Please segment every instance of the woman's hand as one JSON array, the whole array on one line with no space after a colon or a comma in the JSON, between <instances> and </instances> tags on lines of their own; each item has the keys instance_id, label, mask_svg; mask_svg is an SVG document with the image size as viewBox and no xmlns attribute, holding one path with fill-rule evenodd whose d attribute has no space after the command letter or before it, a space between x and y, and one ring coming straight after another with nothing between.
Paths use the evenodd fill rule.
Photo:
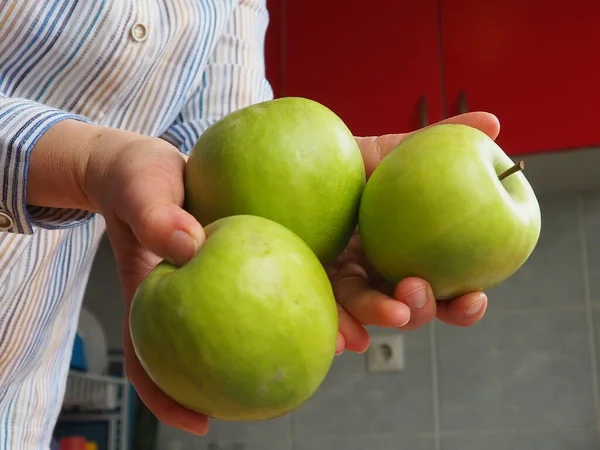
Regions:
<instances>
[{"instance_id":1,"label":"woman's hand","mask_svg":"<svg viewBox=\"0 0 600 450\"><path fill-rule=\"evenodd\" d=\"M363 252L359 236L355 234L347 248L337 260L326 267L330 276L338 304L340 319L340 333L338 337L337 354L346 349L358 352L364 352L369 346L369 336L365 326L369 325L406 330L413 330L429 323L436 317L442 321L452 325L465 327L473 325L484 316L487 305L487 298L483 292L473 292L451 300L437 302L427 281L417 278L406 278L395 286L385 283L368 262ZM402 139L406 138L409 134L396 134L377 137L359 137L357 140L363 156L368 177L380 162ZM495 139L499 132L499 123L495 116L481 112L463 114L446 120L441 123L458 123L468 125L479 129Z\"/></svg>"},{"instance_id":2,"label":"woman's hand","mask_svg":"<svg viewBox=\"0 0 600 450\"><path fill-rule=\"evenodd\" d=\"M186 157L165 141L116 130L102 129L95 138L87 167L84 188L92 209L104 216L109 237L114 251L125 298L126 315L123 330L123 346L126 362L127 375L142 400L161 422L203 436L208 430L208 419L179 405L160 390L151 380L141 365L134 351L129 330L129 315L130 303L138 286L160 260L166 259L177 265L184 265L204 242L203 228L193 217L181 208L184 196L183 174Z\"/></svg>"},{"instance_id":3,"label":"woman's hand","mask_svg":"<svg viewBox=\"0 0 600 450\"><path fill-rule=\"evenodd\" d=\"M126 319L124 324L123 341L128 376L142 400L162 423L202 435L208 431L208 419L179 405L163 393L146 374L135 354L129 332L129 304L138 286L161 259L166 259L177 265L184 265L203 243L205 238L202 226L182 208L184 196L183 175L186 157L165 141L119 130L95 127L86 145L88 149L84 173L80 179L84 195L76 199L78 205L99 213L105 218L107 230L115 255L126 301ZM334 264L328 266L340 311L340 334L338 350L364 351L369 344L365 325L412 329L429 322L436 316L449 323L464 326L474 323L484 315L486 300L482 293L473 293L445 303L436 303L426 282L418 279L406 279L394 287L386 286L364 260L359 240L356 235L346 250ZM405 135L390 135L377 138L358 138L368 174L372 172L383 156L402 139ZM475 126L495 138L498 132L497 120L491 115L471 113L450 120ZM89 136L89 128L80 137ZM67 127L74 124L58 124Z\"/></svg>"}]
</instances>

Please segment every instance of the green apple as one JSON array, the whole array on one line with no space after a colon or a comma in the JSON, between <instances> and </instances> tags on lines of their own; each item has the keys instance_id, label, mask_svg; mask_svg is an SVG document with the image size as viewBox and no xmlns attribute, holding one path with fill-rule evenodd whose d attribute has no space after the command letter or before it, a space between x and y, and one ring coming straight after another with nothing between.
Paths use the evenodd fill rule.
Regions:
<instances>
[{"instance_id":1,"label":"green apple","mask_svg":"<svg viewBox=\"0 0 600 450\"><path fill-rule=\"evenodd\" d=\"M488 289L501 283L517 271L532 253L539 239L541 224L540 208L532 188L520 169L489 136L474 128L456 124L441 124L420 130L404 140L384 158L367 182L360 204L359 231L367 259L382 276L393 283L410 276L420 277L431 283L436 299L447 299L469 292Z\"/></svg>"},{"instance_id":2,"label":"green apple","mask_svg":"<svg viewBox=\"0 0 600 450\"><path fill-rule=\"evenodd\" d=\"M357 224L359 202L366 180L363 160L355 139L341 119L328 108L310 99L290 97L255 104L229 114L210 126L201 136L190 153L185 172L186 208L203 226L230 215L247 214L261 216L282 224L302 238L322 262L332 261L345 248Z\"/></svg>"},{"instance_id":3,"label":"green apple","mask_svg":"<svg viewBox=\"0 0 600 450\"><path fill-rule=\"evenodd\" d=\"M236 421L269 419L291 412L315 393L329 370L334 357L338 331L338 313L331 285L322 265L307 245L297 235L273 221L255 216L231 216L214 222L205 228L207 240L190 262L179 269L163 261L150 274L136 291L130 311L130 329L135 351L143 367L160 389L183 406L216 419Z\"/></svg>"}]
</instances>

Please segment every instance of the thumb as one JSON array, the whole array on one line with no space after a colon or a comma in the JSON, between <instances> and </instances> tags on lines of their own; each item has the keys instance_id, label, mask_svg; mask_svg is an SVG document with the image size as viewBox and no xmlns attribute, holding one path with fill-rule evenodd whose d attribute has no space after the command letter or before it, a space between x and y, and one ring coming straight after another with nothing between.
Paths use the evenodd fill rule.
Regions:
<instances>
[{"instance_id":1,"label":"thumb","mask_svg":"<svg viewBox=\"0 0 600 450\"><path fill-rule=\"evenodd\" d=\"M481 111L474 111L447 118L437 123L436 125L443 124L460 124L469 126L478 129L488 135L490 138L495 140L498 136L500 132L500 123L497 117L493 114Z\"/></svg>"},{"instance_id":2,"label":"thumb","mask_svg":"<svg viewBox=\"0 0 600 450\"><path fill-rule=\"evenodd\" d=\"M204 231L202 227L193 216L184 210L176 203L156 198L155 192L144 191L138 194L128 212L128 222L134 234L142 246L146 248L158 256L178 266L182 266L192 258L205 239Z\"/></svg>"}]
</instances>

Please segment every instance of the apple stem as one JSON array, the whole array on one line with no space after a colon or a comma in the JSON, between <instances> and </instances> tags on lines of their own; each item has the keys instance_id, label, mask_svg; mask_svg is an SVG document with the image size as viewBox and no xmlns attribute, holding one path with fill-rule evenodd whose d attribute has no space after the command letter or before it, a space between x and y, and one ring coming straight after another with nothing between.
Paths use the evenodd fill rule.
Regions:
<instances>
[{"instance_id":1,"label":"apple stem","mask_svg":"<svg viewBox=\"0 0 600 450\"><path fill-rule=\"evenodd\" d=\"M523 162L522 160L517 163L508 169L501 173L498 177L500 181L513 174L522 171L524 168L524 160Z\"/></svg>"}]
</instances>

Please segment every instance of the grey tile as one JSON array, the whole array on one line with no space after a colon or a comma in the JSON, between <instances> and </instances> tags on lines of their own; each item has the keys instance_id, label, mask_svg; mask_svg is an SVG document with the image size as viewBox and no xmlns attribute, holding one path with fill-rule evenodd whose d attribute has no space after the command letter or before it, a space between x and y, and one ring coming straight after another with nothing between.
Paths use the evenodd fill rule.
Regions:
<instances>
[{"instance_id":1,"label":"grey tile","mask_svg":"<svg viewBox=\"0 0 600 450\"><path fill-rule=\"evenodd\" d=\"M295 440L293 450L434 450L434 443L433 438L429 437L415 438L407 438L399 436L395 437L382 437L342 439Z\"/></svg>"},{"instance_id":2,"label":"grey tile","mask_svg":"<svg viewBox=\"0 0 600 450\"><path fill-rule=\"evenodd\" d=\"M265 441L257 441L222 443L212 442L202 447L192 447L181 449L184 450L292 450L292 445L291 440L281 440L275 441L271 440Z\"/></svg>"},{"instance_id":3,"label":"grey tile","mask_svg":"<svg viewBox=\"0 0 600 450\"><path fill-rule=\"evenodd\" d=\"M471 431L504 429L503 384L503 351L504 315L487 315L477 324L468 328L462 328L436 323L440 402L440 418L442 430L466 430Z\"/></svg>"},{"instance_id":4,"label":"grey tile","mask_svg":"<svg viewBox=\"0 0 600 450\"><path fill-rule=\"evenodd\" d=\"M160 423L158 427L157 443L156 448L163 450L182 450L190 448L201 448L205 445L207 441L205 437L200 437L179 429Z\"/></svg>"},{"instance_id":5,"label":"grey tile","mask_svg":"<svg viewBox=\"0 0 600 450\"><path fill-rule=\"evenodd\" d=\"M429 329L425 327L416 331L411 331L405 335L405 345L406 369L401 372L378 374L367 373L365 369L365 356L347 352L336 358L333 366L325 381L315 396L292 414L294 436L300 436L304 439L325 437L329 438L391 433L400 433L413 436L433 430L433 407ZM394 330L379 330L372 333L398 333Z\"/></svg>"},{"instance_id":6,"label":"grey tile","mask_svg":"<svg viewBox=\"0 0 600 450\"><path fill-rule=\"evenodd\" d=\"M261 439L240 439L236 438L228 439L217 439L211 432L206 436L198 436L164 425L160 425L158 435L156 448L160 450L291 450L291 440L289 436L284 438L275 438L265 437Z\"/></svg>"},{"instance_id":7,"label":"grey tile","mask_svg":"<svg viewBox=\"0 0 600 450\"><path fill-rule=\"evenodd\" d=\"M481 435L450 436L442 438L442 450L558 450L597 450L600 446L599 432L591 428L574 431L519 432L515 433L504 433Z\"/></svg>"},{"instance_id":8,"label":"grey tile","mask_svg":"<svg viewBox=\"0 0 600 450\"><path fill-rule=\"evenodd\" d=\"M591 368L585 311L548 311L493 314L483 319L480 324L465 330L445 326L438 328L438 348L441 426L443 431L497 431L586 427L594 424L596 419L593 399Z\"/></svg>"},{"instance_id":9,"label":"grey tile","mask_svg":"<svg viewBox=\"0 0 600 450\"><path fill-rule=\"evenodd\" d=\"M241 442L245 445L244 450L262 449L258 444L271 443L290 443L289 418L287 423L282 422L274 426L275 421L236 423L222 423L219 427L215 421L211 422L210 430L206 436L199 436L162 424L160 425L158 435L159 449L164 450L178 450L197 449L205 450L207 446L219 443L222 447L206 449L210 450L239 450L233 444L237 443L238 447ZM268 447L263 450L284 450L288 447ZM270 424L273 429L268 429Z\"/></svg>"},{"instance_id":10,"label":"grey tile","mask_svg":"<svg viewBox=\"0 0 600 450\"><path fill-rule=\"evenodd\" d=\"M597 450L600 446L600 437L597 430L588 430L556 432L532 433L520 433L513 435L507 435L507 445L506 450Z\"/></svg>"},{"instance_id":11,"label":"grey tile","mask_svg":"<svg viewBox=\"0 0 600 450\"><path fill-rule=\"evenodd\" d=\"M545 428L555 429L575 428L591 426L596 423L595 410L592 392L593 381L591 373L590 350L585 311L554 311L525 314L506 314L505 319L505 389L506 421L508 429Z\"/></svg>"},{"instance_id":12,"label":"grey tile","mask_svg":"<svg viewBox=\"0 0 600 450\"><path fill-rule=\"evenodd\" d=\"M476 435L444 436L442 439L441 450L508 450L508 439L505 433L500 434Z\"/></svg>"},{"instance_id":13,"label":"grey tile","mask_svg":"<svg viewBox=\"0 0 600 450\"><path fill-rule=\"evenodd\" d=\"M526 263L511 277L502 284L488 291L489 301L488 311L534 309L580 306L584 306L583 262L580 237L579 204L578 196L573 195L541 197L540 202L542 217L542 230L538 245Z\"/></svg>"},{"instance_id":14,"label":"grey tile","mask_svg":"<svg viewBox=\"0 0 600 450\"><path fill-rule=\"evenodd\" d=\"M249 422L234 422L216 421L214 419L211 423L211 428L207 436L216 440L250 440L268 438L288 438L291 434L291 415L290 414L274 419L265 421Z\"/></svg>"},{"instance_id":15,"label":"grey tile","mask_svg":"<svg viewBox=\"0 0 600 450\"><path fill-rule=\"evenodd\" d=\"M583 221L585 233L588 259L588 266L590 277L590 290L593 304L600 305L600 193L590 193L583 196Z\"/></svg>"},{"instance_id":16,"label":"grey tile","mask_svg":"<svg viewBox=\"0 0 600 450\"><path fill-rule=\"evenodd\" d=\"M596 362L597 375L600 374L600 307L595 305L592 311L592 324L594 337ZM596 383L600 383L600 379L596 379ZM600 390L600 386L596 387Z\"/></svg>"}]
</instances>

